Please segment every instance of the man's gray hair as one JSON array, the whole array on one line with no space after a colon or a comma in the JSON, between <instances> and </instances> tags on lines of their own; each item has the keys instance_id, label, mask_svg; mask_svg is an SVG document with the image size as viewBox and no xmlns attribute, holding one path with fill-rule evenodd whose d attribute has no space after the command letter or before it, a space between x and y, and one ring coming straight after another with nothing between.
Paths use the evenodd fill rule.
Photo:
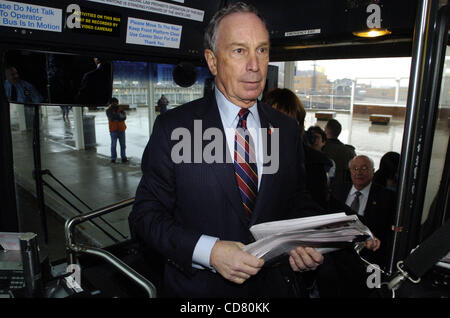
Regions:
<instances>
[{"instance_id":1,"label":"man's gray hair","mask_svg":"<svg viewBox=\"0 0 450 318\"><path fill-rule=\"evenodd\" d=\"M211 19L205 31L204 38L204 48L209 49L216 53L216 49L217 31L220 23L224 17L233 13L252 13L258 16L261 20L266 28L267 30L266 24L264 20L255 7L251 5L241 2L237 2L223 8L215 13L215 14Z\"/></svg>"},{"instance_id":2,"label":"man's gray hair","mask_svg":"<svg viewBox=\"0 0 450 318\"><path fill-rule=\"evenodd\" d=\"M370 157L363 155L358 155L351 159L348 163L348 167L350 170L351 164L355 159L356 158L361 157L366 158L369 162L371 166L370 168L372 169L376 168L374 166L374 162Z\"/></svg>"}]
</instances>

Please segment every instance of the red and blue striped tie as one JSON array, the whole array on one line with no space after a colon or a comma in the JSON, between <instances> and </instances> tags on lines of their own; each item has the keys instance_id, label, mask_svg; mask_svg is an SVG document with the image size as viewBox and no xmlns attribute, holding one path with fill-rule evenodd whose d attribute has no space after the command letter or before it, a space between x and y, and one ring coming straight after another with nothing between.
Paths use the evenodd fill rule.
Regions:
<instances>
[{"instance_id":1,"label":"red and blue striped tie","mask_svg":"<svg viewBox=\"0 0 450 318\"><path fill-rule=\"evenodd\" d=\"M249 113L249 109L241 109L238 114L239 118L235 134L234 161L235 173L243 204L247 217L250 218L252 214L255 204L258 186L258 178L254 147L247 127L246 121Z\"/></svg>"}]
</instances>

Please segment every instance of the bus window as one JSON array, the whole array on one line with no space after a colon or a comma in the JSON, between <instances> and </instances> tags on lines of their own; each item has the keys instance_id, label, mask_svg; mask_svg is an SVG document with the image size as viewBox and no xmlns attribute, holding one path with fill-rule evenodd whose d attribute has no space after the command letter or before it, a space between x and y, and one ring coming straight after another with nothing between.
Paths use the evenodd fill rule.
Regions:
<instances>
[{"instance_id":1,"label":"bus window","mask_svg":"<svg viewBox=\"0 0 450 318\"><path fill-rule=\"evenodd\" d=\"M4 86L7 97L10 101L20 104L33 104L40 103L60 105L65 104L92 105L105 105L109 103L111 97L112 83L112 70L111 61L101 56L92 57L63 54L30 52L26 51L11 50L5 53L5 79Z\"/></svg>"},{"instance_id":2,"label":"bus window","mask_svg":"<svg viewBox=\"0 0 450 318\"><path fill-rule=\"evenodd\" d=\"M318 119L316 113L321 112L331 112L342 125L342 131L339 139L343 142L355 146L357 154L367 155L373 159L377 169L381 156L390 151L401 152L402 140L410 71L411 57L399 58L342 59L328 60L318 60L296 61L294 65L292 85L291 89L295 92L302 102L307 113L305 125L306 130L309 126L318 125L324 128L326 121ZM279 87L285 87L287 73L285 63L272 62L270 63L279 67L278 83ZM389 123L385 125L372 124L369 117L373 114L392 116Z\"/></svg>"},{"instance_id":3,"label":"bus window","mask_svg":"<svg viewBox=\"0 0 450 318\"><path fill-rule=\"evenodd\" d=\"M96 66L92 57L87 56L9 51L6 59L14 63L30 86L28 97L39 96L30 101L16 100L10 103L10 116L15 178L17 189L17 201L20 232L36 232L40 240L44 238L44 227L40 219L39 199L45 204L46 225L48 229L51 261L65 256L65 248L61 239L64 235L64 219L134 197L141 173L140 166L141 157L149 138L154 121L161 111L157 106L162 94L167 97L169 111L185 103L202 97L211 77L207 67L180 66L143 61L110 60L111 86L107 103L77 103L76 95L84 74ZM97 246L107 246L131 238L126 220L131 207L127 207L86 225L86 229L80 234L83 239ZM126 131L125 135L126 163L121 157L119 140L116 146L117 160L112 164L112 138L106 111L112 98L116 98L120 108L126 112ZM42 183L32 178L36 170L41 171ZM39 112L38 130L36 130L35 111ZM38 196L37 182L43 188L43 194ZM64 59L65 69L58 68L60 59ZM174 82L174 72L179 82L183 87ZM35 160L37 152L40 160L38 167ZM56 81L57 74L63 80ZM38 139L38 143L32 141Z\"/></svg>"},{"instance_id":4,"label":"bus window","mask_svg":"<svg viewBox=\"0 0 450 318\"><path fill-rule=\"evenodd\" d=\"M436 211L435 203L438 198L438 192L443 178L449 178L443 174L448 148L450 128L449 114L450 108L450 53L449 46L447 46L443 73L439 103L433 141L430 165L427 181L422 218L421 223L429 223L424 226L424 236L431 234L429 230L433 230L441 224L448 215L444 216L445 211Z\"/></svg>"}]
</instances>

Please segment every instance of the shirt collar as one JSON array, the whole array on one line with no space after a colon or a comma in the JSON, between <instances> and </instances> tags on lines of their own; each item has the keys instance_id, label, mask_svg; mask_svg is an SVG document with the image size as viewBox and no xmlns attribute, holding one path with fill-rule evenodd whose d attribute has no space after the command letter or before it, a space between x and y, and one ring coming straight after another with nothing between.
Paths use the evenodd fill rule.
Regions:
<instances>
[{"instance_id":1,"label":"shirt collar","mask_svg":"<svg viewBox=\"0 0 450 318\"><path fill-rule=\"evenodd\" d=\"M366 187L361 190L357 190L354 186L353 184L350 192L351 195L353 195L358 191L363 195L367 197L368 197L372 183L371 181Z\"/></svg>"},{"instance_id":2,"label":"shirt collar","mask_svg":"<svg viewBox=\"0 0 450 318\"><path fill-rule=\"evenodd\" d=\"M228 100L216 86L215 89L215 95L220 114L223 121L226 127L223 128L231 127L234 128L233 123L236 119L241 108ZM259 117L257 110L257 101L255 104L249 108L250 114L252 114L255 119Z\"/></svg>"}]
</instances>

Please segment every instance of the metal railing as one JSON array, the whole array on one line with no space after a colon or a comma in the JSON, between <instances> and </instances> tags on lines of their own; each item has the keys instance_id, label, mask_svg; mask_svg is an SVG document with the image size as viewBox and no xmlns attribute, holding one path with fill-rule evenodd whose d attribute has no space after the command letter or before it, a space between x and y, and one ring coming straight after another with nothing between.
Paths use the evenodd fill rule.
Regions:
<instances>
[{"instance_id":1,"label":"metal railing","mask_svg":"<svg viewBox=\"0 0 450 318\"><path fill-rule=\"evenodd\" d=\"M57 178L52 174L50 170L46 169L47 170L41 170L41 174L42 176L46 175L52 178L56 182L64 189L74 198L83 205L91 211L94 210L85 202L65 185ZM45 186L54 193L66 203L81 215L83 212L65 196L47 182L45 179L41 178L43 185ZM93 221L89 221L100 230L107 236L115 243L120 241L98 224ZM111 224L108 221L101 217L99 217L104 223L123 239L126 239L127 237L119 231Z\"/></svg>"},{"instance_id":2,"label":"metal railing","mask_svg":"<svg viewBox=\"0 0 450 318\"><path fill-rule=\"evenodd\" d=\"M100 248L92 247L76 243L74 239L74 232L75 226L92 219L131 205L134 203L134 198L130 198L114 204L83 214L75 216L67 220L65 224L65 232L66 244L69 254L69 264L75 264L75 253L83 253L93 255L101 258L105 260L146 290L150 298L156 298L156 288L152 283L129 266L124 262L109 252Z\"/></svg>"}]
</instances>

